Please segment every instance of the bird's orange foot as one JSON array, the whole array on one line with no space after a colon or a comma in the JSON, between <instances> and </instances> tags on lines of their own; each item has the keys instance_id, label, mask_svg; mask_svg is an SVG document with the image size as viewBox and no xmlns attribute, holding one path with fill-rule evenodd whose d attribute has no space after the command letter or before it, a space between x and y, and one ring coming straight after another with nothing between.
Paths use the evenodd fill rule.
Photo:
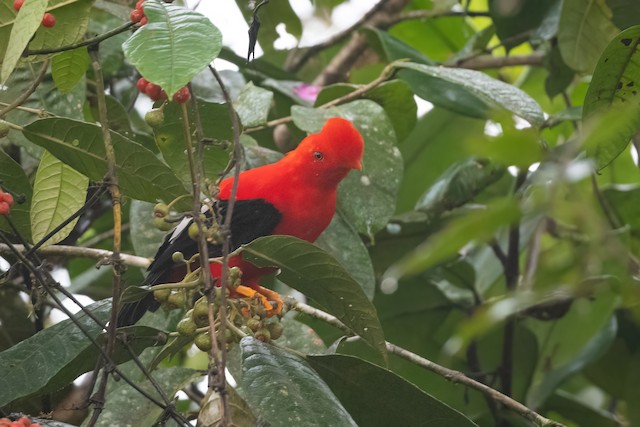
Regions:
<instances>
[{"instance_id":1,"label":"bird's orange foot","mask_svg":"<svg viewBox=\"0 0 640 427\"><path fill-rule=\"evenodd\" d=\"M269 289L259 286L257 290L247 286L240 285L233 290L236 293L249 298L257 297L265 308L268 317L272 317L276 315L280 315L282 313L283 305L283 301L278 293Z\"/></svg>"}]
</instances>

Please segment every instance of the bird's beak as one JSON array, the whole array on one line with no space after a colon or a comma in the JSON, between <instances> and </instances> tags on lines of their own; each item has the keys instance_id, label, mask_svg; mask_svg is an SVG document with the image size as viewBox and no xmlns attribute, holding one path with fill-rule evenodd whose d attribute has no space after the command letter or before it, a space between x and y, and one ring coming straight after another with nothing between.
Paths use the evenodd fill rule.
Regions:
<instances>
[{"instance_id":1,"label":"bird's beak","mask_svg":"<svg viewBox=\"0 0 640 427\"><path fill-rule=\"evenodd\" d=\"M362 161L360 159L355 165L353 168L358 170L361 171L362 171L363 167Z\"/></svg>"}]
</instances>

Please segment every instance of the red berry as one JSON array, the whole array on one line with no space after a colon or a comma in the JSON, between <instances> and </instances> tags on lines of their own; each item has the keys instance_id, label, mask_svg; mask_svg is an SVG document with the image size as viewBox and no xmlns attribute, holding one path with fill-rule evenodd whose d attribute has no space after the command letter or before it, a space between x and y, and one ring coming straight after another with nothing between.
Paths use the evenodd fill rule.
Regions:
<instances>
[{"instance_id":1,"label":"red berry","mask_svg":"<svg viewBox=\"0 0 640 427\"><path fill-rule=\"evenodd\" d=\"M10 210L10 206L5 202L0 202L0 215L5 216L9 214Z\"/></svg>"},{"instance_id":2,"label":"red berry","mask_svg":"<svg viewBox=\"0 0 640 427\"><path fill-rule=\"evenodd\" d=\"M142 6L145 0L139 0L136 2L135 9L140 9L141 11L142 7Z\"/></svg>"},{"instance_id":3,"label":"red berry","mask_svg":"<svg viewBox=\"0 0 640 427\"><path fill-rule=\"evenodd\" d=\"M56 19L54 15L50 13L46 12L48 13L45 13L42 19L42 25L47 28L49 28L54 27L56 23Z\"/></svg>"},{"instance_id":4,"label":"red berry","mask_svg":"<svg viewBox=\"0 0 640 427\"><path fill-rule=\"evenodd\" d=\"M146 93L146 87L148 86L149 82L145 79L142 77L140 78L139 78L136 84L137 87L140 92Z\"/></svg>"},{"instance_id":5,"label":"red berry","mask_svg":"<svg viewBox=\"0 0 640 427\"><path fill-rule=\"evenodd\" d=\"M12 427L24 427L24 424L20 422L16 421L9 423L9 426Z\"/></svg>"},{"instance_id":6,"label":"red berry","mask_svg":"<svg viewBox=\"0 0 640 427\"><path fill-rule=\"evenodd\" d=\"M9 206L10 207L12 207L14 203L14 199L12 195L8 193L4 193L3 198L5 203L6 202Z\"/></svg>"},{"instance_id":7,"label":"red berry","mask_svg":"<svg viewBox=\"0 0 640 427\"><path fill-rule=\"evenodd\" d=\"M178 102L176 103L182 104L187 102L190 100L191 96L190 92L188 87L185 86L178 91L173 95L173 101Z\"/></svg>"},{"instance_id":8,"label":"red berry","mask_svg":"<svg viewBox=\"0 0 640 427\"><path fill-rule=\"evenodd\" d=\"M157 85L152 83L148 83L146 87L145 92L151 99L155 101L160 99L162 90L160 86Z\"/></svg>"},{"instance_id":9,"label":"red berry","mask_svg":"<svg viewBox=\"0 0 640 427\"><path fill-rule=\"evenodd\" d=\"M135 23L140 22L144 15L143 11L139 9L134 9L130 14L130 20Z\"/></svg>"},{"instance_id":10,"label":"red berry","mask_svg":"<svg viewBox=\"0 0 640 427\"><path fill-rule=\"evenodd\" d=\"M17 11L19 11L23 4L25 0L15 0L13 4L13 8Z\"/></svg>"},{"instance_id":11,"label":"red berry","mask_svg":"<svg viewBox=\"0 0 640 427\"><path fill-rule=\"evenodd\" d=\"M146 16L143 16L141 20L140 21L140 25L143 26L147 24L148 20Z\"/></svg>"},{"instance_id":12,"label":"red berry","mask_svg":"<svg viewBox=\"0 0 640 427\"><path fill-rule=\"evenodd\" d=\"M32 425L31 421L29 417L24 416L20 418L16 421L22 423L24 427L29 427Z\"/></svg>"}]
</instances>

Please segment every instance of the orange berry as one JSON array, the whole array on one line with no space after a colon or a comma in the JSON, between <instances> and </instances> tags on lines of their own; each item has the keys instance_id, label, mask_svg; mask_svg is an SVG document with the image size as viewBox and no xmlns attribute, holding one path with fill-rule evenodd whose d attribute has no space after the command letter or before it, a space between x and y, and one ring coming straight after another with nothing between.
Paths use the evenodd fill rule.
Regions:
<instances>
[{"instance_id":1,"label":"orange berry","mask_svg":"<svg viewBox=\"0 0 640 427\"><path fill-rule=\"evenodd\" d=\"M0 202L0 215L4 216L8 215L10 211L10 207L7 203L3 201L4 202Z\"/></svg>"}]
</instances>

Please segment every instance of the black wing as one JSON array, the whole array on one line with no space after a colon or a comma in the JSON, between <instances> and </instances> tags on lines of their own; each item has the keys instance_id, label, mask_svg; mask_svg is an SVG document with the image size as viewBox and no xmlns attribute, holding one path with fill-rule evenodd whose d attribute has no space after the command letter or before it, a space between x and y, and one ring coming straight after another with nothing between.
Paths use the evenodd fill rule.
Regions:
<instances>
[{"instance_id":1,"label":"black wing","mask_svg":"<svg viewBox=\"0 0 640 427\"><path fill-rule=\"evenodd\" d=\"M244 244L248 243L259 237L270 235L281 220L282 214L270 203L263 199L236 200L231 223L231 243L230 247L232 251ZM167 235L163 243L158 250L148 270L144 285L153 285L167 282L174 265L172 258L174 252L182 252L186 260L198 252L198 243L189 237L188 228L194 222L191 218L179 224L172 232ZM150 292L141 300L137 302L124 304L118 316L118 326L125 326L134 324L143 316L146 311L155 311L160 305ZM229 201L219 200L213 209L220 218L225 217ZM222 255L222 247L218 244L208 244L210 258ZM211 211L207 208L205 222L211 223L212 219Z\"/></svg>"}]
</instances>

